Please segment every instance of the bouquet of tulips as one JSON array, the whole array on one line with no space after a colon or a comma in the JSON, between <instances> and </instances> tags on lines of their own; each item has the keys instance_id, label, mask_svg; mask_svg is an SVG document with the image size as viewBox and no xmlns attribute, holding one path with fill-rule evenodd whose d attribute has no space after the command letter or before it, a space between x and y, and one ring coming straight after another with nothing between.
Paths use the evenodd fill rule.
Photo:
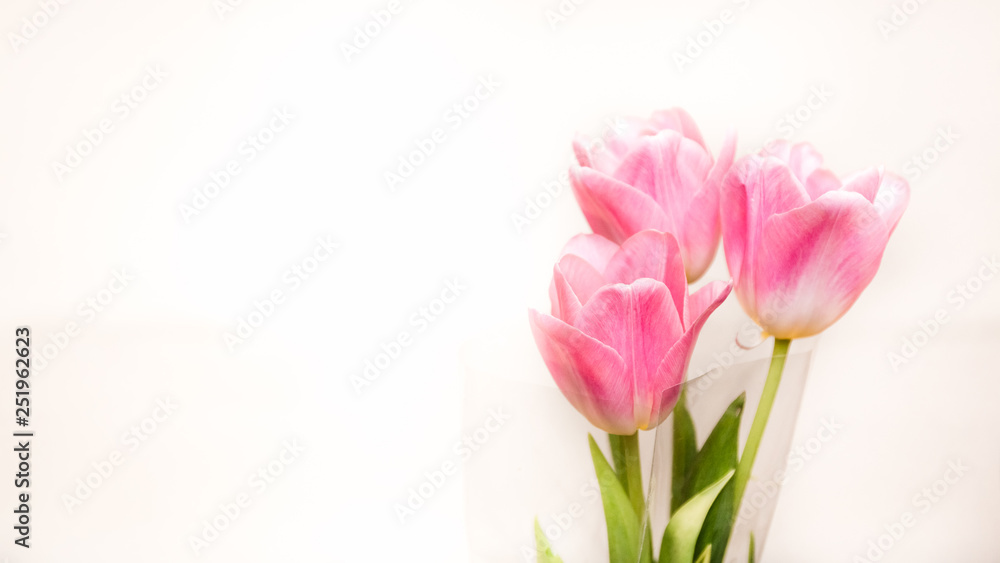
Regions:
<instances>
[{"instance_id":1,"label":"bouquet of tulips","mask_svg":"<svg viewBox=\"0 0 1000 563\"><path fill-rule=\"evenodd\" d=\"M551 314L530 311L530 324L539 350L557 386L569 402L595 426L609 433L610 463L591 435L590 449L602 497L611 563L717 563L723 561L779 385L792 340L819 334L846 313L874 277L889 238L909 201L909 188L905 180L876 166L842 179L822 167L822 157L809 143L772 142L759 152L735 160L736 134L727 135L717 160L713 157L692 118L680 108L657 112L649 119L626 119L618 135L599 144L580 136L573 144L578 165L570 171L574 195L594 233L571 237L555 266L550 288ZM740 455L716 455L712 452L737 452L742 396L721 417L700 452L681 388L694 346L707 319L733 290L746 313L774 343L767 380ZM649 529L637 430L653 430L672 413L674 417L670 519L663 531ZM731 281L713 281L691 293L687 287L703 275L713 260L721 237ZM536 522L536 545L539 563L561 562ZM749 562L754 560L754 540L750 538Z\"/></svg>"}]
</instances>

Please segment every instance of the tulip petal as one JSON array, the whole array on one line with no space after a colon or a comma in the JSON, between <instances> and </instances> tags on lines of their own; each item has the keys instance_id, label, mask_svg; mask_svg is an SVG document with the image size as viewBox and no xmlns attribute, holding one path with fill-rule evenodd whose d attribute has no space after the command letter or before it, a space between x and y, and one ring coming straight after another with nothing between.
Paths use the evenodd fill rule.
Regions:
<instances>
[{"instance_id":1,"label":"tulip petal","mask_svg":"<svg viewBox=\"0 0 1000 563\"><path fill-rule=\"evenodd\" d=\"M723 179L731 167L734 161L737 139L736 130L732 129L728 131L723 143L718 159L713 166L706 181L706 185L711 185L719 189Z\"/></svg>"},{"instance_id":2,"label":"tulip petal","mask_svg":"<svg viewBox=\"0 0 1000 563\"><path fill-rule=\"evenodd\" d=\"M554 273L550 288L551 313L553 317L560 319L569 324L573 324L582 306L580 299L562 272L558 263L554 268Z\"/></svg>"},{"instance_id":3,"label":"tulip petal","mask_svg":"<svg viewBox=\"0 0 1000 563\"><path fill-rule=\"evenodd\" d=\"M882 175L881 167L872 167L853 175L845 179L842 190L846 192L860 193L864 198L873 204L878 193Z\"/></svg>"},{"instance_id":4,"label":"tulip petal","mask_svg":"<svg viewBox=\"0 0 1000 563\"><path fill-rule=\"evenodd\" d=\"M653 135L659 130L648 120L633 118L617 118L613 128L608 129L602 136L593 138L580 134L576 135L573 144L574 153L580 166L589 167L609 175L611 175L639 138L649 135Z\"/></svg>"},{"instance_id":5,"label":"tulip petal","mask_svg":"<svg viewBox=\"0 0 1000 563\"><path fill-rule=\"evenodd\" d=\"M562 257L557 265L557 270L562 274L581 304L585 304L597 290L606 285L605 276L583 258L570 254Z\"/></svg>"},{"instance_id":6,"label":"tulip petal","mask_svg":"<svg viewBox=\"0 0 1000 563\"><path fill-rule=\"evenodd\" d=\"M633 401L634 394L632 379L627 372L625 363L615 350L556 318L530 310L529 318L533 334L542 356L556 384L570 403L594 425L610 433L629 435L635 432Z\"/></svg>"},{"instance_id":7,"label":"tulip petal","mask_svg":"<svg viewBox=\"0 0 1000 563\"><path fill-rule=\"evenodd\" d=\"M810 175L806 180L804 186L811 200L816 200L824 194L841 188L842 184L839 178L829 170L820 168L814 171Z\"/></svg>"},{"instance_id":8,"label":"tulip petal","mask_svg":"<svg viewBox=\"0 0 1000 563\"><path fill-rule=\"evenodd\" d=\"M651 121L658 130L669 129L680 132L683 136L696 142L708 153L708 148L697 125L691 115L682 108L677 107L658 111L652 115Z\"/></svg>"},{"instance_id":9,"label":"tulip petal","mask_svg":"<svg viewBox=\"0 0 1000 563\"><path fill-rule=\"evenodd\" d=\"M910 188L908 182L901 177L891 173L883 173L878 191L874 201L876 210L885 222L891 234L894 230L907 206L910 198Z\"/></svg>"},{"instance_id":10,"label":"tulip petal","mask_svg":"<svg viewBox=\"0 0 1000 563\"><path fill-rule=\"evenodd\" d=\"M583 304L604 282L602 272L611 256L618 250L619 246L598 235L583 234L572 237L562 251L560 262L556 268L557 272L550 285L549 294L552 305L552 315L572 324L571 318L579 308L573 305L574 301ZM566 288L556 287L559 281L566 282ZM568 299L566 290L575 295L574 299ZM563 264L562 259L568 256L574 256Z\"/></svg>"},{"instance_id":11,"label":"tulip petal","mask_svg":"<svg viewBox=\"0 0 1000 563\"><path fill-rule=\"evenodd\" d=\"M800 207L810 202L804 188L786 165L776 159L770 158L758 163L758 167L750 172L757 172L748 178L747 188L750 206L761 211L765 217Z\"/></svg>"},{"instance_id":12,"label":"tulip petal","mask_svg":"<svg viewBox=\"0 0 1000 563\"><path fill-rule=\"evenodd\" d=\"M610 152L616 157L619 162L629 153L637 141L643 137L654 135L661 129L648 119L629 117L616 119L613 127L608 129L603 138ZM613 169L606 173L612 173Z\"/></svg>"},{"instance_id":13,"label":"tulip petal","mask_svg":"<svg viewBox=\"0 0 1000 563\"><path fill-rule=\"evenodd\" d=\"M621 284L608 285L599 290L583 308L577 317L576 327L586 334L616 350L627 366L633 381L635 422L639 428L648 428L649 418L655 398L652 394L657 369L672 345L680 338L684 331L670 293L664 283L644 277L629 285Z\"/></svg>"},{"instance_id":14,"label":"tulip petal","mask_svg":"<svg viewBox=\"0 0 1000 563\"><path fill-rule=\"evenodd\" d=\"M692 295L689 303L690 323L686 331L673 345L657 368L651 391L655 400L649 419L652 427L657 426L669 415L677 400L680 390L680 384L684 382L691 354L701 330L710 315L729 295L733 286L732 282L715 281L707 285Z\"/></svg>"},{"instance_id":15,"label":"tulip petal","mask_svg":"<svg viewBox=\"0 0 1000 563\"><path fill-rule=\"evenodd\" d=\"M823 194L841 187L841 183L837 176L830 171L822 168L823 158L813 145L805 142L793 144L784 140L773 141L762 153L775 157L785 162L797 180L803 185L811 200L815 200Z\"/></svg>"},{"instance_id":16,"label":"tulip petal","mask_svg":"<svg viewBox=\"0 0 1000 563\"><path fill-rule=\"evenodd\" d=\"M747 195L743 177L745 166L745 161L741 161L725 176L720 193L720 223L725 257L731 277L735 280L740 280L746 253L747 232Z\"/></svg>"},{"instance_id":17,"label":"tulip petal","mask_svg":"<svg viewBox=\"0 0 1000 563\"><path fill-rule=\"evenodd\" d=\"M625 158L614 174L615 178L650 196L662 207L670 221L670 228L664 230L677 233L682 226L682 222L692 198L702 187L712 166L712 160L707 151L695 141L685 138L678 131L664 130L654 136L646 137L638 141L633 149Z\"/></svg>"},{"instance_id":18,"label":"tulip petal","mask_svg":"<svg viewBox=\"0 0 1000 563\"><path fill-rule=\"evenodd\" d=\"M636 234L626 240L610 261L605 272L606 283L617 283L630 284L641 278L650 278L665 284L672 298L678 318L682 318L686 308L687 292L687 282L684 270L684 264L678 243L672 234L648 230Z\"/></svg>"},{"instance_id":19,"label":"tulip petal","mask_svg":"<svg viewBox=\"0 0 1000 563\"><path fill-rule=\"evenodd\" d=\"M719 211L719 189L706 186L693 198L683 220L683 226L680 230L681 248L686 268L687 282L692 283L699 279L711 265L719 245L721 234Z\"/></svg>"},{"instance_id":20,"label":"tulip petal","mask_svg":"<svg viewBox=\"0 0 1000 563\"><path fill-rule=\"evenodd\" d=\"M603 272L610 260L619 249L619 245L600 235L587 233L576 235L570 239L561 252L560 257L567 255L576 255L588 262L599 272Z\"/></svg>"},{"instance_id":21,"label":"tulip petal","mask_svg":"<svg viewBox=\"0 0 1000 563\"><path fill-rule=\"evenodd\" d=\"M685 329L689 331L699 323L703 323L709 314L723 302L730 293L734 283L717 280L706 285L689 296L687 314L684 320Z\"/></svg>"},{"instance_id":22,"label":"tulip petal","mask_svg":"<svg viewBox=\"0 0 1000 563\"><path fill-rule=\"evenodd\" d=\"M814 146L809 143L804 142L792 145L789 150L787 162L793 173L800 182L805 184L808 178L821 168L823 161L823 157Z\"/></svg>"},{"instance_id":23,"label":"tulip petal","mask_svg":"<svg viewBox=\"0 0 1000 563\"><path fill-rule=\"evenodd\" d=\"M594 232L620 244L633 234L646 229L667 230L668 219L653 199L640 191L622 182L589 168L572 168L571 173L573 191L587 220Z\"/></svg>"},{"instance_id":24,"label":"tulip petal","mask_svg":"<svg viewBox=\"0 0 1000 563\"><path fill-rule=\"evenodd\" d=\"M725 176L733 164L736 146L736 134L734 130L729 130L718 159L713 166L704 184L691 201L683 219L683 226L679 234L681 250L683 251L688 283L693 282L700 278L710 266L715 256L721 236L721 231L719 211L721 184Z\"/></svg>"},{"instance_id":25,"label":"tulip petal","mask_svg":"<svg viewBox=\"0 0 1000 563\"><path fill-rule=\"evenodd\" d=\"M871 204L862 195L838 190L826 194L810 204L769 218L766 222L756 275L757 289L749 294L755 300L753 308L756 321L777 338L800 338L817 334L841 317L857 299L876 273L888 238L888 229ZM741 293L741 300L749 296Z\"/></svg>"},{"instance_id":26,"label":"tulip petal","mask_svg":"<svg viewBox=\"0 0 1000 563\"><path fill-rule=\"evenodd\" d=\"M784 139L772 139L765 144L756 155L758 158L773 157L777 158L787 163L790 157L792 144L788 141Z\"/></svg>"},{"instance_id":27,"label":"tulip petal","mask_svg":"<svg viewBox=\"0 0 1000 563\"><path fill-rule=\"evenodd\" d=\"M752 294L754 272L750 270L744 271L744 266L755 263L763 228L763 220L771 215L788 211L808 204L811 200L804 188L780 159L773 157L748 156L737 163L724 180L721 197L721 220L723 240L728 268L741 293L748 291Z\"/></svg>"},{"instance_id":28,"label":"tulip petal","mask_svg":"<svg viewBox=\"0 0 1000 563\"><path fill-rule=\"evenodd\" d=\"M758 154L759 158L773 157L785 162L799 182L805 185L809 177L815 172L821 169L823 161L822 155L809 143L803 142L793 144L785 139L779 139L770 141Z\"/></svg>"},{"instance_id":29,"label":"tulip petal","mask_svg":"<svg viewBox=\"0 0 1000 563\"><path fill-rule=\"evenodd\" d=\"M581 134L577 134L574 138L572 145L573 147L574 155L576 158L579 166L593 168L594 166L590 154L590 149L591 139Z\"/></svg>"},{"instance_id":30,"label":"tulip petal","mask_svg":"<svg viewBox=\"0 0 1000 563\"><path fill-rule=\"evenodd\" d=\"M588 167L609 175L616 169L627 152L627 148L621 143L615 143L613 148L601 138L594 139L581 135L577 135L573 142L573 148L578 164L583 167Z\"/></svg>"}]
</instances>

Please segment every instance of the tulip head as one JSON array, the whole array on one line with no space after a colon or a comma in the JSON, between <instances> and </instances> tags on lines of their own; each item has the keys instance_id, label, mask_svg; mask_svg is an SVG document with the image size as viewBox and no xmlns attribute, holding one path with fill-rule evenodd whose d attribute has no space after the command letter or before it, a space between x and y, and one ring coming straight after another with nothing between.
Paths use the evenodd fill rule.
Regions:
<instances>
[{"instance_id":1,"label":"tulip head","mask_svg":"<svg viewBox=\"0 0 1000 563\"><path fill-rule=\"evenodd\" d=\"M681 108L659 111L648 120L628 119L617 134L597 145L581 136L573 144L579 166L571 170L572 189L593 231L619 244L640 231L649 229L672 233L678 241L688 282L693 282L701 276L711 263L719 243L720 233L718 209L720 183L733 162L735 150L735 134L731 132L726 139L718 160L714 160L692 118Z\"/></svg>"},{"instance_id":2,"label":"tulip head","mask_svg":"<svg viewBox=\"0 0 1000 563\"><path fill-rule=\"evenodd\" d=\"M597 234L579 235L569 242L556 266L550 292L552 307L550 315L531 310L529 315L534 337L554 381L573 406L595 425L612 434L630 435L638 429L653 429L669 415L676 401L697 336L710 313L727 297L732 285L715 281L689 296L679 245L671 234L644 230L625 240L621 246Z\"/></svg>"},{"instance_id":3,"label":"tulip head","mask_svg":"<svg viewBox=\"0 0 1000 563\"><path fill-rule=\"evenodd\" d=\"M822 156L810 145L779 142L758 154L746 157L735 165L723 181L721 200L723 243L736 294L744 309L768 334L783 339L801 338L819 334L846 313L875 275L890 236L909 201L909 187L906 180L873 167L841 180L822 167Z\"/></svg>"}]
</instances>

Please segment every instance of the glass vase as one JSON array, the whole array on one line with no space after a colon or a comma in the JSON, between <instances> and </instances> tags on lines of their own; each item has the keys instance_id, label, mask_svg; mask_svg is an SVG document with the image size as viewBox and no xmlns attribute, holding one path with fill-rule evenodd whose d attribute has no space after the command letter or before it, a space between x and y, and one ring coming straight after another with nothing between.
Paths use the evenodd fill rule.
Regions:
<instances>
[{"instance_id":1,"label":"glass vase","mask_svg":"<svg viewBox=\"0 0 1000 563\"><path fill-rule=\"evenodd\" d=\"M465 530L471 563L537 562L534 528L535 519L564 563L608 563L608 541L600 492L587 442L587 433L592 434L610 462L611 456L607 434L590 425L563 397L538 357L533 340L521 330L510 329L471 342L464 351L465 383L462 436L454 461L464 477ZM689 381L664 393L682 396L693 424L699 449L733 400L746 393L739 426L739 448L742 452L766 381L773 340L748 348L735 345L733 331L723 324L718 331L703 331L700 346L688 367ZM754 561L760 561L778 498L814 345L812 339L792 341L781 382L744 496L742 512L732 532L724 562L749 562L750 532L754 535ZM655 430L639 432L644 484L646 488L650 538L658 563L671 563L660 554L663 535L671 513L674 413ZM484 430L493 413L502 413L503 422L493 433Z\"/></svg>"},{"instance_id":2,"label":"glass vase","mask_svg":"<svg viewBox=\"0 0 1000 563\"><path fill-rule=\"evenodd\" d=\"M663 533L673 512L680 508L671 500L677 485L674 478L675 427L680 409L685 409L693 424L697 447L701 451L708 437L727 411L739 410L739 451L742 456L762 395L770 366L773 339L749 349L736 347L735 353L717 354L702 372L679 386L665 391L664 399L684 401L654 432L651 467L648 475L647 516L655 554L659 563L671 563L659 553ZM713 544L711 562L740 563L760 560L786 471L796 421L815 344L813 339L793 341L788 351L780 383L740 506L723 555ZM707 541L707 537L699 537L699 548L693 557L696 561Z\"/></svg>"}]
</instances>

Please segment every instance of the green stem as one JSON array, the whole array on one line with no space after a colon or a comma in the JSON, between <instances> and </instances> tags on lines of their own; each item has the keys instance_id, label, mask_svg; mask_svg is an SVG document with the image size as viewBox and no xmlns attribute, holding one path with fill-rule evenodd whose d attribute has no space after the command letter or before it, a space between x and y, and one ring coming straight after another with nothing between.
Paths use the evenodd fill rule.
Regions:
<instances>
[{"instance_id":1,"label":"green stem","mask_svg":"<svg viewBox=\"0 0 1000 563\"><path fill-rule=\"evenodd\" d=\"M619 480L623 480L631 504L641 525L646 519L645 502L642 481L642 470L638 435L638 431L630 436L617 436L612 438L612 444L613 450L617 445L618 453L622 459L622 470L619 474ZM652 563L652 537L649 522L646 521L642 532L643 539L640 548L640 563Z\"/></svg>"},{"instance_id":2,"label":"green stem","mask_svg":"<svg viewBox=\"0 0 1000 563\"><path fill-rule=\"evenodd\" d=\"M624 436L609 433L609 440L611 448L613 467L616 475L622 486L623 490L628 491L628 477L626 471L625 455L623 445Z\"/></svg>"},{"instance_id":3,"label":"green stem","mask_svg":"<svg viewBox=\"0 0 1000 563\"><path fill-rule=\"evenodd\" d=\"M621 446L624 454L625 470L627 481L627 491L629 498L637 516L641 519L645 513L645 501L643 493L641 460L640 456L639 447L638 432L628 436L621 436Z\"/></svg>"},{"instance_id":4,"label":"green stem","mask_svg":"<svg viewBox=\"0 0 1000 563\"><path fill-rule=\"evenodd\" d=\"M738 465L733 479L735 492L733 521L735 522L739 511L742 498L748 483L758 450L764 433L780 382L790 343L790 339L775 339L773 355L762 395L751 427L749 436Z\"/></svg>"}]
</instances>

